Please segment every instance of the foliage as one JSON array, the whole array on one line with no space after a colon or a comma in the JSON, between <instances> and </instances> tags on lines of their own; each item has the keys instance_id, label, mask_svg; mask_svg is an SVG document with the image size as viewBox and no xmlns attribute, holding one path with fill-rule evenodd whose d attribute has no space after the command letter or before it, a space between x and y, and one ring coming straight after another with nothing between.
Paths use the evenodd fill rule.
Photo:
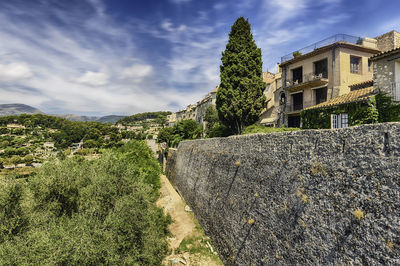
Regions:
<instances>
[{"instance_id":1,"label":"foliage","mask_svg":"<svg viewBox=\"0 0 400 266\"><path fill-rule=\"evenodd\" d=\"M160 111L158 112L152 112L140 113L125 117L119 120L118 120L117 124L127 125L132 124L136 122L142 121L148 119L155 119L159 122L157 123L162 123L166 121L166 116L171 114L171 112L167 111Z\"/></svg>"},{"instance_id":2,"label":"foliage","mask_svg":"<svg viewBox=\"0 0 400 266\"><path fill-rule=\"evenodd\" d=\"M172 127L167 127L160 130L157 137L157 141L160 143L165 141L169 147L177 147L180 141L187 139L196 139L201 137L202 133L202 125L199 126L196 121L188 119L189 120L182 120L177 123Z\"/></svg>"},{"instance_id":3,"label":"foliage","mask_svg":"<svg viewBox=\"0 0 400 266\"><path fill-rule=\"evenodd\" d=\"M378 117L378 121L379 123L386 122L395 122L400 121L400 104L397 102L393 102L391 97L389 96L385 93L378 93L376 96L376 100L377 108L379 113Z\"/></svg>"},{"instance_id":4,"label":"foliage","mask_svg":"<svg viewBox=\"0 0 400 266\"><path fill-rule=\"evenodd\" d=\"M280 127L282 128L267 127L262 125L256 124L254 124L247 127L246 127L242 133L242 135L258 133L269 133L276 132L295 131L300 129L298 128L290 128Z\"/></svg>"},{"instance_id":5,"label":"foliage","mask_svg":"<svg viewBox=\"0 0 400 266\"><path fill-rule=\"evenodd\" d=\"M244 127L252 124L257 121L265 100L263 93L266 86L262 79L262 66L261 49L257 47L251 33L249 21L240 16L233 25L230 33L228 42L225 50L222 54L222 64L220 67L220 73L221 82L216 97L216 105L221 123L237 134L241 133Z\"/></svg>"},{"instance_id":6,"label":"foliage","mask_svg":"<svg viewBox=\"0 0 400 266\"><path fill-rule=\"evenodd\" d=\"M135 141L129 143L118 150L108 151L99 159L88 161L78 157L67 158L62 161L52 160L42 166L36 175L29 178L29 182L10 177L1 179L0 192L0 264L17 265L35 264L48 265L96 265L100 264L119 265L160 265L163 258L168 253L168 246L166 238L168 234L167 226L171 221L170 217L164 215L162 210L155 205L158 195L160 168L151 151L144 142Z\"/></svg>"},{"instance_id":7,"label":"foliage","mask_svg":"<svg viewBox=\"0 0 400 266\"><path fill-rule=\"evenodd\" d=\"M356 125L378 123L379 110L377 108L376 96L371 96L368 100L344 104L331 107L323 108L318 108L301 111L302 129L316 129L331 128L330 124L331 114L347 113L349 121L349 126L354 126Z\"/></svg>"},{"instance_id":8,"label":"foliage","mask_svg":"<svg viewBox=\"0 0 400 266\"><path fill-rule=\"evenodd\" d=\"M229 128L221 124L220 119L219 121L218 113L214 105L211 105L207 107L205 114L204 121L206 121L205 134L205 136L209 138L216 137L226 137L232 134L232 133L229 129Z\"/></svg>"},{"instance_id":9,"label":"foliage","mask_svg":"<svg viewBox=\"0 0 400 266\"><path fill-rule=\"evenodd\" d=\"M118 128L114 127L111 125L98 122L88 122L70 121L66 119L52 116L39 114L31 115L22 114L17 116L8 116L0 117L0 126L5 126L11 123L15 123L23 125L29 125L29 127L25 129L14 129L12 133L15 135L15 130L19 130L18 135L26 134L37 137L41 134L47 141L54 141L57 148L64 149L70 146L74 143L79 143L83 138L84 142L88 142L88 148L114 147L123 138ZM110 136L111 141L106 141L105 137L106 135Z\"/></svg>"},{"instance_id":10,"label":"foliage","mask_svg":"<svg viewBox=\"0 0 400 266\"><path fill-rule=\"evenodd\" d=\"M299 51L294 51L296 52L292 52L294 53L292 54L294 58L301 56L303 54Z\"/></svg>"}]
</instances>

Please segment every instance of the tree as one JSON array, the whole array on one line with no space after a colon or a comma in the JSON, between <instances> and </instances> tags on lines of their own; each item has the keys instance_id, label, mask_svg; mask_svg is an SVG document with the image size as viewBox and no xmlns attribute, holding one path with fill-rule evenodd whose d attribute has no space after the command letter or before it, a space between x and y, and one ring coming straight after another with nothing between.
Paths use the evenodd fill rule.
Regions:
<instances>
[{"instance_id":1,"label":"tree","mask_svg":"<svg viewBox=\"0 0 400 266\"><path fill-rule=\"evenodd\" d=\"M220 75L221 81L216 98L216 105L220 121L235 133L240 134L245 127L256 122L263 107L265 100L263 93L266 86L262 79L262 66L261 49L257 47L250 30L250 23L242 17L239 17L233 25L230 33L228 42L225 50L222 54L222 64L220 67Z\"/></svg>"}]
</instances>

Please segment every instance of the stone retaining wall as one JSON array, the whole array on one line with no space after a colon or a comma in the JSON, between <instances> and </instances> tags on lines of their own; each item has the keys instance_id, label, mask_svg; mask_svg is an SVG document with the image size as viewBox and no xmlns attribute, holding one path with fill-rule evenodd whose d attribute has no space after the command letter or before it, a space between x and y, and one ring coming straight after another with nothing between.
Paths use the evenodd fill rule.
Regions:
<instances>
[{"instance_id":1,"label":"stone retaining wall","mask_svg":"<svg viewBox=\"0 0 400 266\"><path fill-rule=\"evenodd\" d=\"M169 155L166 172L168 177L190 206L226 265L295 265L400 264L400 122L331 130L308 130L268 134L262 134L181 142L177 150Z\"/></svg>"}]
</instances>

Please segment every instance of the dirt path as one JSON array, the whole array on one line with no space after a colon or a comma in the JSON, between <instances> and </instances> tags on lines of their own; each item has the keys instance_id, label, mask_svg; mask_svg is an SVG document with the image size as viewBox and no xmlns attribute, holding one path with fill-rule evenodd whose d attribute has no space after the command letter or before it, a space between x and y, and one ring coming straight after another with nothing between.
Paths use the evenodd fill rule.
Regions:
<instances>
[{"instance_id":1,"label":"dirt path","mask_svg":"<svg viewBox=\"0 0 400 266\"><path fill-rule=\"evenodd\" d=\"M164 265L223 265L216 254L211 252L212 248L210 250L210 242L209 238L205 236L199 224L198 224L189 208L164 175L162 175L161 180L162 186L160 190L160 197L157 202L158 206L163 208L165 212L170 214L173 221L169 228L172 235L169 239L169 243L172 253L164 261Z\"/></svg>"}]
</instances>

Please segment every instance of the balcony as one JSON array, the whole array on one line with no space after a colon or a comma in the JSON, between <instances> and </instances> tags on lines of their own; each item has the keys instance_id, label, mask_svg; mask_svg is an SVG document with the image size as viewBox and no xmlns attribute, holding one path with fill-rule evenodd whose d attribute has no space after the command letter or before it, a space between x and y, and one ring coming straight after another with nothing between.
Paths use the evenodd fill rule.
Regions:
<instances>
[{"instance_id":1,"label":"balcony","mask_svg":"<svg viewBox=\"0 0 400 266\"><path fill-rule=\"evenodd\" d=\"M295 80L291 79L287 79L286 82L285 87L288 91L293 92L299 91L308 88L312 88L327 85L329 81L327 73L320 73L318 74L310 73L308 74L304 74L301 80L297 79Z\"/></svg>"},{"instance_id":2,"label":"balcony","mask_svg":"<svg viewBox=\"0 0 400 266\"><path fill-rule=\"evenodd\" d=\"M281 57L281 63L288 61L292 59L296 56L298 56L306 54L311 52L319 48L330 45L337 42L345 42L353 44L362 45L368 47L368 42L369 42L368 38L364 39L354 36L343 34L337 34L335 35L330 37L303 48L287 55Z\"/></svg>"},{"instance_id":3,"label":"balcony","mask_svg":"<svg viewBox=\"0 0 400 266\"><path fill-rule=\"evenodd\" d=\"M392 97L393 101L400 101L400 82L394 82L396 83L392 83Z\"/></svg>"}]
</instances>

